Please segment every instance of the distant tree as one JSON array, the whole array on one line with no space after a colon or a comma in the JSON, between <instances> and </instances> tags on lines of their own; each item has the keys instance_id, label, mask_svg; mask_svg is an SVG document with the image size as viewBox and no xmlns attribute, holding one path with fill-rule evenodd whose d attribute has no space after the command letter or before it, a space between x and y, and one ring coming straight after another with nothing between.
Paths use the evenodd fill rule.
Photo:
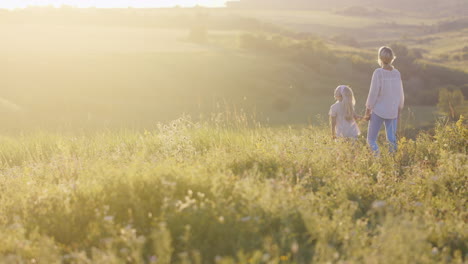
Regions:
<instances>
[{"instance_id":1,"label":"distant tree","mask_svg":"<svg viewBox=\"0 0 468 264\"><path fill-rule=\"evenodd\" d=\"M466 114L467 110L467 106L465 101L464 96L460 89L451 90L447 88L443 88L439 93L439 101L437 105L439 111L450 118L452 120L457 120L461 114Z\"/></svg>"},{"instance_id":2,"label":"distant tree","mask_svg":"<svg viewBox=\"0 0 468 264\"><path fill-rule=\"evenodd\" d=\"M449 54L443 53L444 54L440 54L439 57L440 59L444 60L448 60L449 58Z\"/></svg>"},{"instance_id":3,"label":"distant tree","mask_svg":"<svg viewBox=\"0 0 468 264\"><path fill-rule=\"evenodd\" d=\"M340 34L342 35L337 35L332 38L332 40L333 40L341 44L342 44L353 47L360 47L360 45L358 41L352 36L345 34Z\"/></svg>"},{"instance_id":4,"label":"distant tree","mask_svg":"<svg viewBox=\"0 0 468 264\"><path fill-rule=\"evenodd\" d=\"M242 33L239 37L239 42L240 48L247 50L256 51L262 51L266 52L271 44L268 38L263 34Z\"/></svg>"},{"instance_id":5,"label":"distant tree","mask_svg":"<svg viewBox=\"0 0 468 264\"><path fill-rule=\"evenodd\" d=\"M399 43L395 43L391 45L390 45L393 50L398 58L398 60L405 59L403 60L413 61L411 57L408 55L411 55L409 50L407 46L403 44Z\"/></svg>"}]
</instances>

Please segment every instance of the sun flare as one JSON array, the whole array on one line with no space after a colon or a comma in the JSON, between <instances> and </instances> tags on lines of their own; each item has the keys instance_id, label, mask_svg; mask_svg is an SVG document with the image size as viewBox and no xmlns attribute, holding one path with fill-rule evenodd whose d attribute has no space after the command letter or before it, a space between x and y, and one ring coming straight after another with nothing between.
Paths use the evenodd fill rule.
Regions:
<instances>
[{"instance_id":1,"label":"sun flare","mask_svg":"<svg viewBox=\"0 0 468 264\"><path fill-rule=\"evenodd\" d=\"M226 1L222 0L155 0L151 1L139 0L15 0L13 1L4 1L0 2L0 8L14 9L17 8L24 8L30 6L50 6L59 7L64 5L83 8L89 7L112 8L124 8L128 7L143 8L148 8L171 7L178 6L189 7L198 5L210 7L223 7Z\"/></svg>"}]
</instances>

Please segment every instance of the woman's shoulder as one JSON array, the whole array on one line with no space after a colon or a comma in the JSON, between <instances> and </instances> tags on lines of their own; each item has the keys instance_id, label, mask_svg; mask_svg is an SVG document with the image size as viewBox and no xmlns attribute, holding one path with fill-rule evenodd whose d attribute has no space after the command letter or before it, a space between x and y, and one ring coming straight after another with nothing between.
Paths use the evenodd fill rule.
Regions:
<instances>
[{"instance_id":1,"label":"woman's shoulder","mask_svg":"<svg viewBox=\"0 0 468 264\"><path fill-rule=\"evenodd\" d=\"M384 69L380 68L376 68L373 73L373 76L380 76L381 75L380 71Z\"/></svg>"},{"instance_id":2,"label":"woman's shoulder","mask_svg":"<svg viewBox=\"0 0 468 264\"><path fill-rule=\"evenodd\" d=\"M401 74L398 69L394 68L391 70L387 70L382 68L379 68L375 69L373 74L377 76L382 76L384 74L389 74L394 76L395 75L401 76Z\"/></svg>"}]
</instances>

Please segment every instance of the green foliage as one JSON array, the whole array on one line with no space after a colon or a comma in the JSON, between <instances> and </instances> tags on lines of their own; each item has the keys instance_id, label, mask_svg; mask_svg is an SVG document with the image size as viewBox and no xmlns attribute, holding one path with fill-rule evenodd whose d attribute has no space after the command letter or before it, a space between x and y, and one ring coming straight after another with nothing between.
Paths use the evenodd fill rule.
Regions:
<instances>
[{"instance_id":1,"label":"green foliage","mask_svg":"<svg viewBox=\"0 0 468 264\"><path fill-rule=\"evenodd\" d=\"M304 129L256 127L250 128L244 117L213 116L213 122L195 123L187 117L159 126L156 130L110 132L82 135L69 135L46 133L1 138L0 161L1 170L0 185L0 262L20 263L308 263L313 262L384 263L461 263L466 261L468 235L464 223L466 216L468 126L462 118L455 124L438 125L435 136L423 133L414 140L402 138L396 155L384 153L377 159L368 150L362 138L355 142L331 141L326 127L311 127Z\"/></svg>"},{"instance_id":2,"label":"green foliage","mask_svg":"<svg viewBox=\"0 0 468 264\"><path fill-rule=\"evenodd\" d=\"M466 115L468 112L468 103L465 101L463 93L459 89L451 90L445 88L440 90L439 95L439 101L437 106L440 112L448 117L453 120L458 120L461 115Z\"/></svg>"},{"instance_id":3,"label":"green foliage","mask_svg":"<svg viewBox=\"0 0 468 264\"><path fill-rule=\"evenodd\" d=\"M410 104L425 105L433 105L437 103L440 87L447 86L461 87L468 82L468 74L460 70L451 69L446 67L428 63L421 62L422 54L418 49L409 49L406 45L399 43L394 43L390 45L394 51L397 58L395 64L402 74L403 81L405 88L406 101ZM448 82L444 81L446 80L451 80Z\"/></svg>"},{"instance_id":4,"label":"green foliage","mask_svg":"<svg viewBox=\"0 0 468 264\"><path fill-rule=\"evenodd\" d=\"M286 61L298 65L305 66L309 70L317 72L322 76L339 76L330 79L348 80L354 84L355 90L358 94L367 94L369 76L362 80L362 76L367 76L376 67L375 60L364 57L356 52L349 52L335 53L319 38L302 39L283 35L276 35L245 33L239 36L239 44L241 49L272 57L280 61ZM436 105L440 87L449 85L460 88L468 82L468 74L462 71L427 63L420 61L423 57L421 50L417 49L411 49L401 43L392 43L391 46L397 57L395 65L401 72L405 88L406 100L408 104L417 105Z\"/></svg>"}]
</instances>

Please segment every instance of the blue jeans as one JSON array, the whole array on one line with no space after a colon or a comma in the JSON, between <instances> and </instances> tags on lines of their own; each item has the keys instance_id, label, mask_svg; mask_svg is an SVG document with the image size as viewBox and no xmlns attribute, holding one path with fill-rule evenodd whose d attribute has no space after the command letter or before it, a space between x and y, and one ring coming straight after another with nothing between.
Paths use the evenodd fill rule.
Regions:
<instances>
[{"instance_id":1,"label":"blue jeans","mask_svg":"<svg viewBox=\"0 0 468 264\"><path fill-rule=\"evenodd\" d=\"M380 129L383 123L385 127L387 139L390 145L390 152L396 152L397 148L397 141L396 137L397 127L397 118L393 119L385 119L373 113L372 113L368 128L367 141L374 153L379 153L379 148L377 144L377 140Z\"/></svg>"}]
</instances>

